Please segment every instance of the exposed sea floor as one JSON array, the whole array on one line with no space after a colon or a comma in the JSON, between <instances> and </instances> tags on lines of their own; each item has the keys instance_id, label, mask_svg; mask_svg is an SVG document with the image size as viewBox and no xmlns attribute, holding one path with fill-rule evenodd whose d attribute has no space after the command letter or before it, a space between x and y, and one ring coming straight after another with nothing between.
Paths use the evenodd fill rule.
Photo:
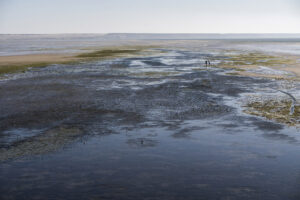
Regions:
<instances>
[{"instance_id":1,"label":"exposed sea floor","mask_svg":"<svg viewBox=\"0 0 300 200\"><path fill-rule=\"evenodd\" d=\"M256 95L285 96L276 90L285 86L286 81L230 75L231 70L204 66L205 59L210 59L216 64L224 59L223 53L204 48L187 47L183 48L173 48L159 49L165 53L145 57L123 58L111 60L87 62L74 65L54 65L43 68L32 69L25 73L10 75L0 81L0 199L170 199L187 200L191 199L246 200L277 200L300 199L300 129L244 113L243 104L247 96ZM295 83L288 91L297 96L299 84Z\"/></svg>"}]
</instances>

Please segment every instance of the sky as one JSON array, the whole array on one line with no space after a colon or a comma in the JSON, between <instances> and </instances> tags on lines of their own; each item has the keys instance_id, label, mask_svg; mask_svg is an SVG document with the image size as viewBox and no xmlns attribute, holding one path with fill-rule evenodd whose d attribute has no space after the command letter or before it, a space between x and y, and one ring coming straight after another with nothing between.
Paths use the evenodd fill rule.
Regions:
<instances>
[{"instance_id":1,"label":"sky","mask_svg":"<svg viewBox=\"0 0 300 200\"><path fill-rule=\"evenodd\" d=\"M300 0L0 0L0 33L23 34L52 33L300 33Z\"/></svg>"}]
</instances>

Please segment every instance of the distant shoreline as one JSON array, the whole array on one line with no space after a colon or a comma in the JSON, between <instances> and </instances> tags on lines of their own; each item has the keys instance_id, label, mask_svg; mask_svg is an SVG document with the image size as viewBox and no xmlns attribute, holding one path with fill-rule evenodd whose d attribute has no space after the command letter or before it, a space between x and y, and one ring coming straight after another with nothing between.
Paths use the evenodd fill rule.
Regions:
<instances>
[{"instance_id":1,"label":"distant shoreline","mask_svg":"<svg viewBox=\"0 0 300 200\"><path fill-rule=\"evenodd\" d=\"M152 39L159 40L208 40L212 39L217 40L221 39L222 40L233 39L231 40L242 39L254 40L257 39L269 40L276 39L290 39L295 40L300 39L300 33L24 33L20 34L10 33L0 33L0 41L2 36L8 36L13 37L24 36L28 37L41 36L65 36L72 37L72 36L76 37L80 36L85 37L95 36L93 37L100 37L105 40L154 40Z\"/></svg>"}]
</instances>

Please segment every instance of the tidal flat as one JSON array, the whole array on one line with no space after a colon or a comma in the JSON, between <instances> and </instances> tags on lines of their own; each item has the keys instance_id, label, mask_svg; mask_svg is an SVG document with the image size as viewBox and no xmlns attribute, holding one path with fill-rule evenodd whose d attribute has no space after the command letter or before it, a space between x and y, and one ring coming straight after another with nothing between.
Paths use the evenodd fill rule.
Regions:
<instances>
[{"instance_id":1,"label":"tidal flat","mask_svg":"<svg viewBox=\"0 0 300 200\"><path fill-rule=\"evenodd\" d=\"M294 48L300 41L286 41L268 40L264 41L216 40L180 40L108 41L87 37L66 40L62 43L62 38L51 39L54 48L46 48L49 43L47 38L35 43L36 38L20 47L11 38L5 39L5 48L0 46L1 54L0 61L0 199L172 199L187 200L191 199L272 200L295 200L300 198L300 129L300 99L299 66L300 54ZM34 63L30 56L40 59L52 55L51 60L39 66L6 71L1 67L9 67L7 59L20 58L15 66L30 65ZM67 56L69 60L54 59ZM204 64L208 59L212 65ZM286 49L282 53L277 49Z\"/></svg>"}]
</instances>

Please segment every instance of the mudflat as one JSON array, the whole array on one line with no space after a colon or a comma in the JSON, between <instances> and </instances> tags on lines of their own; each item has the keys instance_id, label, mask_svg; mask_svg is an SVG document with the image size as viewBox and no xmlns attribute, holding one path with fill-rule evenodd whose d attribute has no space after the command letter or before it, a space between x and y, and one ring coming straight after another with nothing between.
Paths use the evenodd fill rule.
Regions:
<instances>
[{"instance_id":1,"label":"mudflat","mask_svg":"<svg viewBox=\"0 0 300 200\"><path fill-rule=\"evenodd\" d=\"M154 46L143 48L131 47L96 49L78 53L58 53L57 59L75 59L75 62L32 68L28 67L22 72L4 73L0 81L0 199L48 199L145 199L191 199L260 199L264 200L299 199L300 136L299 131L300 117L299 94L300 86L296 73L284 70L289 67L294 68L298 61L298 56L280 54L269 51L260 51L249 49L238 49L242 43L235 41L175 41L153 42ZM256 49L257 45L250 41L246 43ZM21 60L29 59L30 56L20 56ZM280 42L275 42L278 47L285 46ZM204 65L208 59L212 65ZM13 63L12 56L6 60Z\"/></svg>"}]
</instances>

